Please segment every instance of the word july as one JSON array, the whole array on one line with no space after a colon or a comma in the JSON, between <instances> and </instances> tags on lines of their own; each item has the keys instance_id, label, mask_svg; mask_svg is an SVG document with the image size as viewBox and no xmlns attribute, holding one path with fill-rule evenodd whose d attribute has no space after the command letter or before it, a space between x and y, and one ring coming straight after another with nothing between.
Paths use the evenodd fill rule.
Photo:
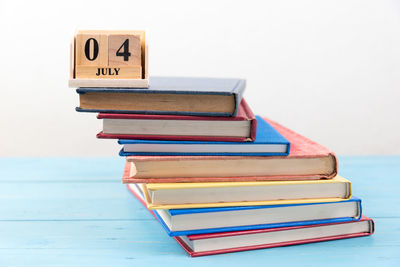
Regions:
<instances>
[{"instance_id":1,"label":"word july","mask_svg":"<svg viewBox=\"0 0 400 267\"><path fill-rule=\"evenodd\" d=\"M95 74L96 76L107 75L118 75L120 70L120 68L97 68L97 73Z\"/></svg>"}]
</instances>

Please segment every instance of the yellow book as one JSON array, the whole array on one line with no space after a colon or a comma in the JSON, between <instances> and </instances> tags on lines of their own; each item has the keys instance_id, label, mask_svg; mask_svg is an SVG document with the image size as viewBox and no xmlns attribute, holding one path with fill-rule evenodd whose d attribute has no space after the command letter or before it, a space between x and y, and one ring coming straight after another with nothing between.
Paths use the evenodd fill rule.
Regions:
<instances>
[{"instance_id":1,"label":"yellow book","mask_svg":"<svg viewBox=\"0 0 400 267\"><path fill-rule=\"evenodd\" d=\"M138 185L134 184L129 184L130 188L137 186L144 196L144 199L149 209L175 209L194 208L217 207L242 206L265 205L292 204L324 202L335 202L350 199L352 195L351 181L337 175L334 179L318 180L296 181L270 181L248 182L221 182L199 183L165 183L143 184Z\"/></svg>"}]
</instances>

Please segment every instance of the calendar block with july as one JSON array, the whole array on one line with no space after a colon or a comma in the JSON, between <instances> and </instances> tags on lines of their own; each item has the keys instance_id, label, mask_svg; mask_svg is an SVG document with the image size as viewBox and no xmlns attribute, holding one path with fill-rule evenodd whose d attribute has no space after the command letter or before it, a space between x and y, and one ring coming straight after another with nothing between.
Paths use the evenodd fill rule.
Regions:
<instances>
[{"instance_id":1,"label":"calendar block with july","mask_svg":"<svg viewBox=\"0 0 400 267\"><path fill-rule=\"evenodd\" d=\"M76 32L71 48L71 65L69 87L124 87L122 88L148 87L148 62L147 57L148 51L146 43L144 31L115 31L93 30L86 30Z\"/></svg>"}]
</instances>

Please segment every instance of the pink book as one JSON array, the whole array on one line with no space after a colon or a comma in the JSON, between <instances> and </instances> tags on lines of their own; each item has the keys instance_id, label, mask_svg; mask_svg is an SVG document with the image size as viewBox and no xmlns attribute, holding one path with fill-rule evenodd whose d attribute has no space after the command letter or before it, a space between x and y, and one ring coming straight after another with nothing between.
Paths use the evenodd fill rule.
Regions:
<instances>
[{"instance_id":1,"label":"pink book","mask_svg":"<svg viewBox=\"0 0 400 267\"><path fill-rule=\"evenodd\" d=\"M256 118L244 98L239 106L237 115L233 117L214 117L192 116L166 115L123 114L99 113L97 118L103 120L103 131L97 134L97 138L122 139L155 140L201 141L246 142L255 140L256 132Z\"/></svg>"},{"instance_id":2,"label":"pink book","mask_svg":"<svg viewBox=\"0 0 400 267\"><path fill-rule=\"evenodd\" d=\"M191 235L187 236L174 237L176 241L180 244L189 255L193 257L243 251L295 245L342 239L366 236L373 234L374 230L374 223L372 219L362 216L361 220L357 221L334 223L312 225L264 229L241 231L206 234Z\"/></svg>"},{"instance_id":3,"label":"pink book","mask_svg":"<svg viewBox=\"0 0 400 267\"><path fill-rule=\"evenodd\" d=\"M262 157L258 156L135 156L127 157L126 164L122 180L125 183L161 183L194 182L260 181L273 180L297 180L318 179L325 178L329 179L337 176L337 159L334 153L328 149L311 140L284 127L268 119L264 118L291 143L291 147L289 156L266 156Z\"/></svg>"}]
</instances>

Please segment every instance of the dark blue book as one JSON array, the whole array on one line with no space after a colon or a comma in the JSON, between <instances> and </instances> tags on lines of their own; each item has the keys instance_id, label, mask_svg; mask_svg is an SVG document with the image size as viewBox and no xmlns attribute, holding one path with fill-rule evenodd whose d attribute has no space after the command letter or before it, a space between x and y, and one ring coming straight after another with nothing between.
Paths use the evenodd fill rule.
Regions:
<instances>
[{"instance_id":1,"label":"dark blue book","mask_svg":"<svg viewBox=\"0 0 400 267\"><path fill-rule=\"evenodd\" d=\"M289 154L290 150L290 142L284 137L266 121L259 116L256 116L257 123L256 138L254 142L216 142L194 141L175 141L153 140L119 140L118 143L124 146L123 147L120 152L120 156L141 156L161 155L172 156L176 155L183 156L254 156L285 156Z\"/></svg>"},{"instance_id":2,"label":"dark blue book","mask_svg":"<svg viewBox=\"0 0 400 267\"><path fill-rule=\"evenodd\" d=\"M320 202L297 204L267 205L265 206L247 206L207 208L174 209L166 210L150 210L161 224L169 236L178 236L224 232L274 228L324 224L329 223L334 223L356 221L360 220L362 216L361 200L353 196L350 200L331 202ZM128 188L141 203L146 206L141 188L135 184L128 184Z\"/></svg>"},{"instance_id":3,"label":"dark blue book","mask_svg":"<svg viewBox=\"0 0 400 267\"><path fill-rule=\"evenodd\" d=\"M80 106L76 108L77 111L84 112L123 113L144 114L188 115L205 116L236 116L245 88L246 81L242 79L208 78L159 77L151 77L149 80L149 88L78 88L77 92L80 96Z\"/></svg>"}]
</instances>

